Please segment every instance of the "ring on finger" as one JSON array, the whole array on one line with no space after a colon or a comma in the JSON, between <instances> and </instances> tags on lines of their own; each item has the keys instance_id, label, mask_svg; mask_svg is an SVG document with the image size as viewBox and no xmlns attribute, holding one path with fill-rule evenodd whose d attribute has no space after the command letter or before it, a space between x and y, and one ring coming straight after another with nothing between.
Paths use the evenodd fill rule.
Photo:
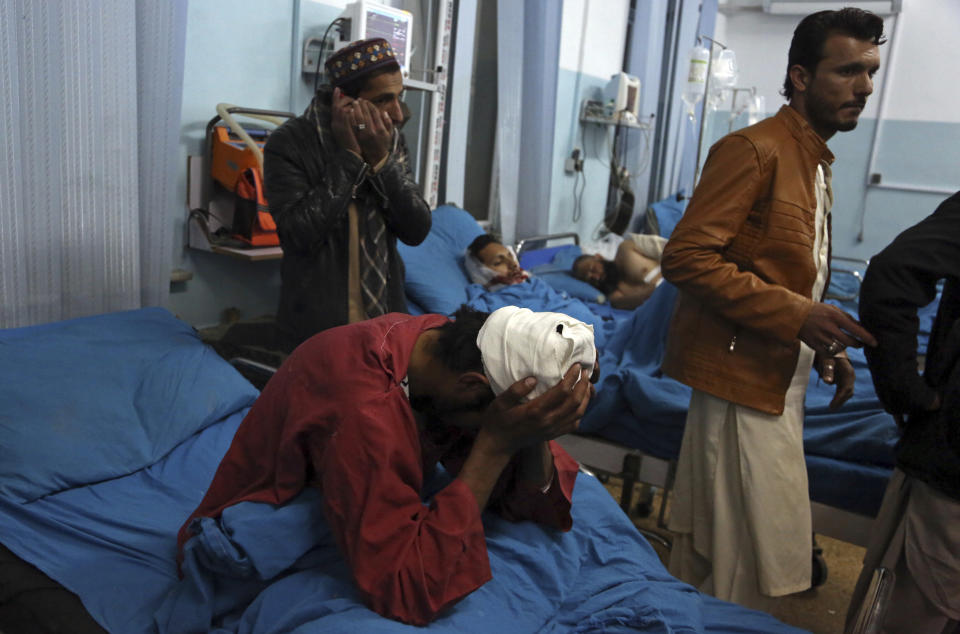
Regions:
<instances>
[{"instance_id":1,"label":"ring on finger","mask_svg":"<svg viewBox=\"0 0 960 634\"><path fill-rule=\"evenodd\" d=\"M356 125L356 129L359 131L361 131L365 129L366 127L367 126L363 123L360 123Z\"/></svg>"},{"instance_id":2,"label":"ring on finger","mask_svg":"<svg viewBox=\"0 0 960 634\"><path fill-rule=\"evenodd\" d=\"M844 346L836 340L833 340L826 348L827 353L832 356L837 354L843 350Z\"/></svg>"}]
</instances>

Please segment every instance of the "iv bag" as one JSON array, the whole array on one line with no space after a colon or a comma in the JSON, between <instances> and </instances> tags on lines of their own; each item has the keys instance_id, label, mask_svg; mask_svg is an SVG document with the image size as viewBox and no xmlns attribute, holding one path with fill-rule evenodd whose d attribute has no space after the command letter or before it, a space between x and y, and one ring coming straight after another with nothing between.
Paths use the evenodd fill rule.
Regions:
<instances>
[{"instance_id":1,"label":"iv bag","mask_svg":"<svg viewBox=\"0 0 960 634\"><path fill-rule=\"evenodd\" d=\"M696 46L691 50L690 63L687 81L681 98L687 107L687 113L692 121L695 117L695 105L703 98L706 84L708 62L710 54L709 50L702 46Z\"/></svg>"},{"instance_id":2,"label":"iv bag","mask_svg":"<svg viewBox=\"0 0 960 634\"><path fill-rule=\"evenodd\" d=\"M711 67L709 91L705 101L705 108L711 111L716 111L723 100L727 91L735 86L738 78L738 71L735 54L731 49L726 48L718 52L714 51Z\"/></svg>"},{"instance_id":3,"label":"iv bag","mask_svg":"<svg viewBox=\"0 0 960 634\"><path fill-rule=\"evenodd\" d=\"M731 49L727 48L721 51L715 56L711 66L711 84L719 90L728 89L734 87L738 78L738 70L735 53Z\"/></svg>"}]
</instances>

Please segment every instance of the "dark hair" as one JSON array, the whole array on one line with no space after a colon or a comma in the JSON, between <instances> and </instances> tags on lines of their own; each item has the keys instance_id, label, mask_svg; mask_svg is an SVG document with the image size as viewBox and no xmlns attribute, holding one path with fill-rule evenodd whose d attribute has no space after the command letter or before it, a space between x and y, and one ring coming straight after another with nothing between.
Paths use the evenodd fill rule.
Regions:
<instances>
[{"instance_id":1,"label":"dark hair","mask_svg":"<svg viewBox=\"0 0 960 634\"><path fill-rule=\"evenodd\" d=\"M590 254L584 254L579 256L575 259L571 268L571 274L578 279L582 279L577 276L577 266L582 262L593 258L594 256Z\"/></svg>"},{"instance_id":2,"label":"dark hair","mask_svg":"<svg viewBox=\"0 0 960 634\"><path fill-rule=\"evenodd\" d=\"M808 15L796 26L788 55L787 73L781 93L788 99L792 99L794 90L790 76L790 69L795 65L799 65L814 73L819 62L823 57L824 44L830 35L837 33L844 34L863 41L870 41L874 44L881 45L886 41L883 35L883 19L874 13L853 7L846 7L839 10L825 10Z\"/></svg>"},{"instance_id":3,"label":"dark hair","mask_svg":"<svg viewBox=\"0 0 960 634\"><path fill-rule=\"evenodd\" d=\"M385 65L371 72L359 76L344 82L338 85L334 84L335 87L339 87L344 94L355 99L365 89L367 82L374 78L387 73L400 72L400 66L396 61Z\"/></svg>"},{"instance_id":4,"label":"dark hair","mask_svg":"<svg viewBox=\"0 0 960 634\"><path fill-rule=\"evenodd\" d=\"M493 236L489 234L481 234L471 242L467 249L470 255L479 260L479 253L487 246L491 244L500 244L500 242Z\"/></svg>"},{"instance_id":5,"label":"dark hair","mask_svg":"<svg viewBox=\"0 0 960 634\"><path fill-rule=\"evenodd\" d=\"M476 343L479 332L490 313L475 310L463 304L453 315L453 321L449 322L438 328L439 334L437 344L436 355L444 364L447 368L455 372L483 371L480 351Z\"/></svg>"}]
</instances>

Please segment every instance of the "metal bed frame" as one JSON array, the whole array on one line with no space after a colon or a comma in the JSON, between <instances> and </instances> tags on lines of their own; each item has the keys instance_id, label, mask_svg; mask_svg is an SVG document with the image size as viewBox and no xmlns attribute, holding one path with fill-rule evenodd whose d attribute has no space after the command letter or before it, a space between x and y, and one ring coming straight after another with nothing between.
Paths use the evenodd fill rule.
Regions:
<instances>
[{"instance_id":1,"label":"metal bed frame","mask_svg":"<svg viewBox=\"0 0 960 634\"><path fill-rule=\"evenodd\" d=\"M553 240L568 239L572 239L574 244L580 246L579 235L573 232L567 232L547 235L534 236L520 240L515 246L515 251L518 261L523 253L533 250L537 250L545 247L547 242Z\"/></svg>"}]
</instances>

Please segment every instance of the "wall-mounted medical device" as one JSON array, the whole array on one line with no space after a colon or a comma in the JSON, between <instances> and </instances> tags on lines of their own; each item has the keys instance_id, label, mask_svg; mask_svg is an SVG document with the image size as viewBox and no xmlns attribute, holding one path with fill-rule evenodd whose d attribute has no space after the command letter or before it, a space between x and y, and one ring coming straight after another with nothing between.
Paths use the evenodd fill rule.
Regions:
<instances>
[{"instance_id":1,"label":"wall-mounted medical device","mask_svg":"<svg viewBox=\"0 0 960 634\"><path fill-rule=\"evenodd\" d=\"M339 29L340 35L333 49L338 50L353 41L378 37L386 39L393 48L404 77L409 76L409 69L413 23L413 16L410 12L368 0L356 0L346 6L340 17L345 20Z\"/></svg>"},{"instance_id":2,"label":"wall-mounted medical device","mask_svg":"<svg viewBox=\"0 0 960 634\"><path fill-rule=\"evenodd\" d=\"M612 76L604 91L603 100L605 106L613 117L624 123L636 123L639 119L640 95L641 86L640 81L637 77L620 72Z\"/></svg>"}]
</instances>

